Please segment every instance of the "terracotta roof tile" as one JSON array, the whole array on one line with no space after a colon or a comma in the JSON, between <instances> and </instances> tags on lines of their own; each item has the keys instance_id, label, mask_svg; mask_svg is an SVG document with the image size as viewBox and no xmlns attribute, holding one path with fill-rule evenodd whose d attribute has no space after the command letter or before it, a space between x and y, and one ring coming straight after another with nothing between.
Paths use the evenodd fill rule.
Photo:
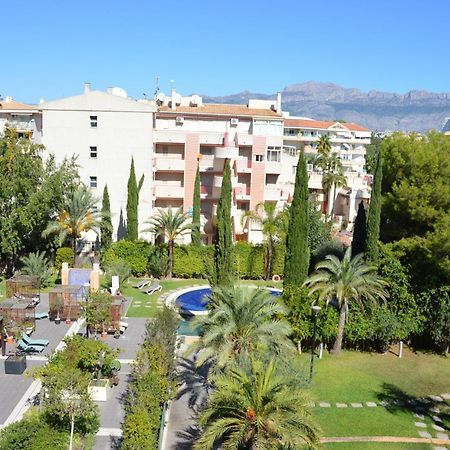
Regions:
<instances>
[{"instance_id":1,"label":"terracotta roof tile","mask_svg":"<svg viewBox=\"0 0 450 450\"><path fill-rule=\"evenodd\" d=\"M339 123L343 126L349 130L354 131L370 131L370 130L357 124L351 123L344 123L332 121L322 121L302 119L292 119L286 118L284 124L285 128L308 128L327 129L334 125L334 124Z\"/></svg>"},{"instance_id":2,"label":"terracotta roof tile","mask_svg":"<svg viewBox=\"0 0 450 450\"><path fill-rule=\"evenodd\" d=\"M177 106L176 110L172 110L170 106L163 106L158 109L160 113L186 114L203 115L222 115L239 117L242 116L250 116L248 117L257 116L257 117L266 116L276 118L282 118L282 115L269 109L265 109L249 108L245 105L225 104L205 104L197 107L185 106Z\"/></svg>"},{"instance_id":3,"label":"terracotta roof tile","mask_svg":"<svg viewBox=\"0 0 450 450\"><path fill-rule=\"evenodd\" d=\"M0 103L0 110L36 110L39 109L35 106L22 103L14 101L9 101L1 100Z\"/></svg>"}]
</instances>

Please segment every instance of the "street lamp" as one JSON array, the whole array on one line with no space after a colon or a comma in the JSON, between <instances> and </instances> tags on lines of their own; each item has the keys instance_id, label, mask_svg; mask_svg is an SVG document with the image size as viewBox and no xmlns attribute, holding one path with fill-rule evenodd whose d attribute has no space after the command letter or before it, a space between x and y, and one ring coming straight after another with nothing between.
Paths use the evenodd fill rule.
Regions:
<instances>
[{"instance_id":1,"label":"street lamp","mask_svg":"<svg viewBox=\"0 0 450 450\"><path fill-rule=\"evenodd\" d=\"M316 331L317 317L322 307L315 305L312 306L313 326L313 340L312 342L311 353L310 370L309 383L312 383L313 377L314 358L316 342Z\"/></svg>"},{"instance_id":2,"label":"street lamp","mask_svg":"<svg viewBox=\"0 0 450 450\"><path fill-rule=\"evenodd\" d=\"M85 318L86 328L85 335L86 339L89 338L89 327L87 318L88 310L88 304L90 287L90 283L84 283L83 286L83 294L85 302Z\"/></svg>"}]
</instances>

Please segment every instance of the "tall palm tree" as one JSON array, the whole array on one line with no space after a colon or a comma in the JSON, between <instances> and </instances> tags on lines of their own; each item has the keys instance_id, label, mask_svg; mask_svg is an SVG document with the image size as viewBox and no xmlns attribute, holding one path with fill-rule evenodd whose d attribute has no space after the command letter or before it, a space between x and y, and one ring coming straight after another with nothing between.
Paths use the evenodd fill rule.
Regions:
<instances>
[{"instance_id":1,"label":"tall palm tree","mask_svg":"<svg viewBox=\"0 0 450 450\"><path fill-rule=\"evenodd\" d=\"M316 159L316 165L320 167L323 170L322 183L323 190L327 192L327 214L330 215L332 213L336 194L335 193L336 189L345 185L347 181L343 171L343 165L337 153L332 151L331 141L327 135L322 135L319 140L317 148L318 156Z\"/></svg>"},{"instance_id":2,"label":"tall palm tree","mask_svg":"<svg viewBox=\"0 0 450 450\"><path fill-rule=\"evenodd\" d=\"M208 315L196 317L193 321L193 326L203 328L203 334L197 342L193 345L192 350L202 350L199 354L197 362L200 365L209 360L216 360L217 368L223 368L238 355L244 354L249 355L261 346L268 347L275 350L282 348L288 349L292 348L288 337L291 333L291 328L288 322L282 316L286 315L288 311L278 298L265 289L254 289L235 286L230 288L218 288L214 291L211 301L211 307Z\"/></svg>"},{"instance_id":3,"label":"tall palm tree","mask_svg":"<svg viewBox=\"0 0 450 450\"><path fill-rule=\"evenodd\" d=\"M179 237L187 233L192 228L192 224L188 223L188 213L183 213L181 208L173 212L172 208L165 209L159 208L157 215L149 219L146 223L151 225L149 228L144 231L155 233L155 237L163 237L168 242L168 253L167 270L166 275L168 279L172 279L174 248L175 240Z\"/></svg>"},{"instance_id":4,"label":"tall palm tree","mask_svg":"<svg viewBox=\"0 0 450 450\"><path fill-rule=\"evenodd\" d=\"M58 233L61 243L68 237L71 239L75 258L77 253L76 248L77 239L81 237L82 233L92 230L97 233L102 222L102 216L101 211L97 210L97 204L99 201L86 186L80 186L78 189L70 193L65 199L61 210L58 212L56 220L50 222L42 234L45 237L51 234Z\"/></svg>"},{"instance_id":5,"label":"tall palm tree","mask_svg":"<svg viewBox=\"0 0 450 450\"><path fill-rule=\"evenodd\" d=\"M340 312L337 336L332 352L337 355L341 351L345 325L348 313L348 306L350 302L358 303L361 308L366 300L375 303L380 299L385 301L388 296L386 289L387 284L382 278L377 275L377 268L374 266L370 266L365 263L363 254L358 254L352 260L351 250L350 246L346 251L342 260L333 255L327 255L324 260L318 263L315 268L315 272L303 284L309 288L309 294L319 293L319 301L325 300L327 304L334 300L337 300Z\"/></svg>"},{"instance_id":6,"label":"tall palm tree","mask_svg":"<svg viewBox=\"0 0 450 450\"><path fill-rule=\"evenodd\" d=\"M200 414L199 423L203 430L201 436L194 446L196 450L212 450L220 442L225 450L246 449L252 450L290 449L307 447L311 449L318 448L319 440L319 430L312 419L308 407L308 401L299 385L287 374L279 370L275 361L264 362L252 357L246 366L233 367L215 378L215 388L206 407Z\"/></svg>"},{"instance_id":7,"label":"tall palm tree","mask_svg":"<svg viewBox=\"0 0 450 450\"><path fill-rule=\"evenodd\" d=\"M286 224L289 219L285 209L277 212L276 203L270 202L256 204L255 211L248 211L243 215L242 220L250 219L262 227L262 232L265 238L266 258L267 263L266 268L266 280L270 280L272 277L273 268L274 250L276 241L282 239L285 234Z\"/></svg>"}]
</instances>

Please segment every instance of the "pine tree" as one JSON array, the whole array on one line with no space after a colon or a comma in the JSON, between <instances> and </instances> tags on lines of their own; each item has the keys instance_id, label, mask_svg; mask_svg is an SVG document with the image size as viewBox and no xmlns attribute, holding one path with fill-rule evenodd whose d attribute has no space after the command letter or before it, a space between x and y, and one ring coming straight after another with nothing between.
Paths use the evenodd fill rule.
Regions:
<instances>
[{"instance_id":1,"label":"pine tree","mask_svg":"<svg viewBox=\"0 0 450 450\"><path fill-rule=\"evenodd\" d=\"M194 187L193 199L192 222L192 226L191 237L192 245L197 246L201 245L200 220L201 199L200 198L200 175L199 166L198 164L196 175Z\"/></svg>"},{"instance_id":2,"label":"pine tree","mask_svg":"<svg viewBox=\"0 0 450 450\"><path fill-rule=\"evenodd\" d=\"M134 241L138 239L138 214L139 196L139 192L142 186L144 179L144 174L141 178L138 186L136 179L134 164L134 159L132 158L129 177L128 181L127 216L127 240Z\"/></svg>"},{"instance_id":3,"label":"pine tree","mask_svg":"<svg viewBox=\"0 0 450 450\"><path fill-rule=\"evenodd\" d=\"M292 203L290 209L290 215L288 231L286 242L286 250L284 274L284 286L294 285L300 287L308 275L309 261L308 232L309 224L309 203L308 180L306 160L303 148L298 159L294 192Z\"/></svg>"},{"instance_id":4,"label":"pine tree","mask_svg":"<svg viewBox=\"0 0 450 450\"><path fill-rule=\"evenodd\" d=\"M217 285L229 285L233 277L233 247L232 236L231 213L231 206L232 192L230 162L227 158L225 164L220 196L217 207L217 221L214 248L214 254L215 274Z\"/></svg>"},{"instance_id":5,"label":"pine tree","mask_svg":"<svg viewBox=\"0 0 450 450\"><path fill-rule=\"evenodd\" d=\"M111 214L109 194L108 189L106 184L103 191L102 207L101 214L101 224L100 228L101 238L101 246L102 250L107 250L111 244L112 240L112 229Z\"/></svg>"},{"instance_id":6,"label":"pine tree","mask_svg":"<svg viewBox=\"0 0 450 450\"><path fill-rule=\"evenodd\" d=\"M367 261L378 266L378 258L379 254L378 243L380 232L381 199L382 171L382 153L380 149L377 160L374 175L371 198L368 214L367 222L366 257Z\"/></svg>"},{"instance_id":7,"label":"pine tree","mask_svg":"<svg viewBox=\"0 0 450 450\"><path fill-rule=\"evenodd\" d=\"M367 228L365 207L363 200L359 204L358 210L354 225L352 245L352 258L358 254L366 252L366 248Z\"/></svg>"}]
</instances>

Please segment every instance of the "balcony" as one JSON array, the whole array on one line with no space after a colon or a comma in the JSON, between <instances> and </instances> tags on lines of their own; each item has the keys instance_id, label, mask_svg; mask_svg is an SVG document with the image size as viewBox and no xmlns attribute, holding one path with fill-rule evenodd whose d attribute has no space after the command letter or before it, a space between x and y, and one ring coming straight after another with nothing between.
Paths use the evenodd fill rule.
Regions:
<instances>
[{"instance_id":1,"label":"balcony","mask_svg":"<svg viewBox=\"0 0 450 450\"><path fill-rule=\"evenodd\" d=\"M178 130L166 130L156 129L153 134L154 143L186 143L186 132Z\"/></svg>"},{"instance_id":2,"label":"balcony","mask_svg":"<svg viewBox=\"0 0 450 450\"><path fill-rule=\"evenodd\" d=\"M314 172L308 172L309 178L308 184L308 188L313 189L322 189L322 173L317 172L313 171Z\"/></svg>"},{"instance_id":3,"label":"balcony","mask_svg":"<svg viewBox=\"0 0 450 450\"><path fill-rule=\"evenodd\" d=\"M281 189L279 188L266 186L264 193L264 197L265 201L279 201L281 198Z\"/></svg>"},{"instance_id":4,"label":"balcony","mask_svg":"<svg viewBox=\"0 0 450 450\"><path fill-rule=\"evenodd\" d=\"M184 187L180 185L177 185L166 183L159 181L155 181L153 188L153 195L157 198L171 198L184 199Z\"/></svg>"},{"instance_id":5,"label":"balcony","mask_svg":"<svg viewBox=\"0 0 450 450\"><path fill-rule=\"evenodd\" d=\"M239 155L239 147L229 146L227 147L215 147L214 152L215 150L215 157L217 158L226 159L236 159Z\"/></svg>"},{"instance_id":6,"label":"balcony","mask_svg":"<svg viewBox=\"0 0 450 450\"><path fill-rule=\"evenodd\" d=\"M252 163L251 159L244 158L242 159L238 159L236 160L236 164L237 172L240 173L251 173L252 169Z\"/></svg>"},{"instance_id":7,"label":"balcony","mask_svg":"<svg viewBox=\"0 0 450 450\"><path fill-rule=\"evenodd\" d=\"M250 200L251 194L251 190L250 186L243 184L238 184L234 189L234 193L235 199L241 201L246 200Z\"/></svg>"},{"instance_id":8,"label":"balcony","mask_svg":"<svg viewBox=\"0 0 450 450\"><path fill-rule=\"evenodd\" d=\"M34 119L32 119L28 121L20 120L10 120L8 121L8 125L20 132L32 131L33 132L37 130L36 125Z\"/></svg>"},{"instance_id":9,"label":"balcony","mask_svg":"<svg viewBox=\"0 0 450 450\"><path fill-rule=\"evenodd\" d=\"M173 158L161 156L154 159L154 169L157 171L169 171L180 172L184 171L185 167L185 160L180 158Z\"/></svg>"},{"instance_id":10,"label":"balcony","mask_svg":"<svg viewBox=\"0 0 450 450\"><path fill-rule=\"evenodd\" d=\"M281 174L281 163L279 162L266 162L265 169L267 174Z\"/></svg>"},{"instance_id":11,"label":"balcony","mask_svg":"<svg viewBox=\"0 0 450 450\"><path fill-rule=\"evenodd\" d=\"M208 155L209 156L203 156L199 161L199 167L201 172L206 172L215 170L214 169L214 159L213 157Z\"/></svg>"}]
</instances>

